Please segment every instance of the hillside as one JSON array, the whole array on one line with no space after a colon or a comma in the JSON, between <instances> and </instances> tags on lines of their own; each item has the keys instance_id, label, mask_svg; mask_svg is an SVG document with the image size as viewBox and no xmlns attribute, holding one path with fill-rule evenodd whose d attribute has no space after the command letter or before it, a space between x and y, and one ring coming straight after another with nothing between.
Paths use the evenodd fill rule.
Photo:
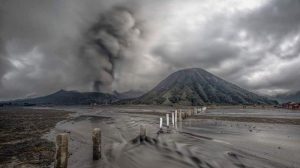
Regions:
<instances>
[{"instance_id":1,"label":"hillside","mask_svg":"<svg viewBox=\"0 0 300 168\"><path fill-rule=\"evenodd\" d=\"M113 96L114 94L117 98L118 96L118 99L122 100L123 99L129 99L136 98L141 96L146 92L135 90L131 90L124 92L120 93L116 91L114 91Z\"/></svg>"},{"instance_id":2,"label":"hillside","mask_svg":"<svg viewBox=\"0 0 300 168\"><path fill-rule=\"evenodd\" d=\"M194 68L190 69L186 69L178 71L172 74L162 81L155 87L150 91L139 98L131 101L131 103L136 104L161 104L170 105L174 104L185 105L218 104L276 104L277 102L250 92L220 78L202 69L198 68Z\"/></svg>"}]
</instances>

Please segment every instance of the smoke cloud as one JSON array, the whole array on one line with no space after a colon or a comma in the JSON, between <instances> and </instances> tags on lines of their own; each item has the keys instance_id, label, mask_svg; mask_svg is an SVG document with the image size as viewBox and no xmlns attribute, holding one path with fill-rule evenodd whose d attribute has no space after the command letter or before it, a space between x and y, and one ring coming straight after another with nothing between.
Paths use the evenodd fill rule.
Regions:
<instances>
[{"instance_id":1,"label":"smoke cloud","mask_svg":"<svg viewBox=\"0 0 300 168\"><path fill-rule=\"evenodd\" d=\"M90 63L94 70L94 90L103 92L111 91L111 86L114 79L114 72L116 64L115 62L125 57L124 50L130 48L131 44L135 39L139 38L140 32L132 13L128 9L119 7L115 7L103 15L102 15L98 22L90 28L86 35L86 43L82 46L80 54L82 54L82 59L87 60L93 60Z\"/></svg>"}]
</instances>

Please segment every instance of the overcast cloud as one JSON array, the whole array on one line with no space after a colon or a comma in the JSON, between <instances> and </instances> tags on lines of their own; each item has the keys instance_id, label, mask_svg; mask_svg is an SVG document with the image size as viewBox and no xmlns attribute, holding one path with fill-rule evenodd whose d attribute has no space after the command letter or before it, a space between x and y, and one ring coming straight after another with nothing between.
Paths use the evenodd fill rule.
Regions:
<instances>
[{"instance_id":1,"label":"overcast cloud","mask_svg":"<svg viewBox=\"0 0 300 168\"><path fill-rule=\"evenodd\" d=\"M200 67L244 88L257 93L270 94L299 90L300 82L300 0L253 0L249 1L233 0L222 1L216 0L168 0L162 1L152 0L71 0L42 1L38 0L0 0L0 100L43 95L62 89L85 91L100 91L109 92L113 90L124 91L131 89L148 91L169 74L183 68Z\"/></svg>"}]
</instances>

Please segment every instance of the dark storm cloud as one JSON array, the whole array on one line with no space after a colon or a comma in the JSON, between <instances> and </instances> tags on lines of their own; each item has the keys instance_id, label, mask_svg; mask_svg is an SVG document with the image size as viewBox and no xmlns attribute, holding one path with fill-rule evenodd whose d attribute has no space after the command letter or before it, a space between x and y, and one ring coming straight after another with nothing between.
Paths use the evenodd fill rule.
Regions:
<instances>
[{"instance_id":1,"label":"dark storm cloud","mask_svg":"<svg viewBox=\"0 0 300 168\"><path fill-rule=\"evenodd\" d=\"M300 49L300 9L300 1L290 0L285 1L277 0L273 0L254 10L240 11L233 15L224 13L218 14L207 19L206 23L195 33L186 33L181 37L179 47L177 45L174 53L172 46L167 43L159 44L158 48L153 52L157 55L161 56L163 61L170 66L176 66L177 68L194 67L202 67L234 83L253 91L271 94L278 91L299 90L300 80L299 81L300 74L297 66L300 62L300 57L299 53Z\"/></svg>"},{"instance_id":2,"label":"dark storm cloud","mask_svg":"<svg viewBox=\"0 0 300 168\"><path fill-rule=\"evenodd\" d=\"M294 44L287 44L289 43L300 34L300 9L300 1L290 0L282 1L278 0L274 0L269 3L252 14L240 17L237 25L248 32L252 40L263 45L268 46L266 51L272 52L277 56L283 59L292 59L297 58L300 50L299 46L300 42L299 40L294 41ZM290 48L284 50L284 45L291 45Z\"/></svg>"},{"instance_id":3,"label":"dark storm cloud","mask_svg":"<svg viewBox=\"0 0 300 168\"><path fill-rule=\"evenodd\" d=\"M6 52L2 41L1 40L0 38L0 79L2 79L3 75L7 72L9 67L10 67L8 60L6 58ZM0 80L0 87L2 86L2 82Z\"/></svg>"},{"instance_id":4,"label":"dark storm cloud","mask_svg":"<svg viewBox=\"0 0 300 168\"><path fill-rule=\"evenodd\" d=\"M227 80L253 91L265 93L271 93L283 91L299 90L300 82L299 78L300 50L300 2L296 0L268 0L242 1L230 0L222 2L215 0L191 0L187 1L173 0L160 1L140 0L88 0L84 1L78 0L48 1L32 0L2 0L0 6L0 99L6 99L18 97L42 95L61 89L74 89L84 91L92 90L103 91L138 89L148 90L169 74L179 69L193 67L201 67Z\"/></svg>"},{"instance_id":5,"label":"dark storm cloud","mask_svg":"<svg viewBox=\"0 0 300 168\"><path fill-rule=\"evenodd\" d=\"M275 39L280 40L285 38L290 35L293 35L299 33L300 20L299 16L300 16L299 6L300 8L300 1L294 0L284 0L286 1L278 0L273 0L258 10L248 15L243 16L239 18L240 20L239 26L247 30L257 38L267 37L270 36Z\"/></svg>"},{"instance_id":6,"label":"dark storm cloud","mask_svg":"<svg viewBox=\"0 0 300 168\"><path fill-rule=\"evenodd\" d=\"M156 55L161 56L163 61L168 63L177 68L182 68L190 66L195 66L199 65L204 68L214 67L218 67L223 62L229 59L233 59L239 55L239 49L226 43L220 42L213 42L211 41L207 43L203 43L201 39L197 39L196 41L189 42L188 44L184 44L175 55L170 51L166 50L165 46L161 46L155 49L153 52Z\"/></svg>"},{"instance_id":7,"label":"dark storm cloud","mask_svg":"<svg viewBox=\"0 0 300 168\"><path fill-rule=\"evenodd\" d=\"M9 70L10 64L8 60L7 59L7 55L4 43L1 37L3 36L3 34L1 30L2 30L3 25L0 24L0 89L1 89L2 85L2 80L1 80L4 74ZM3 18L1 17L3 14L3 12L0 4L0 22L1 24L1 22Z\"/></svg>"},{"instance_id":8,"label":"dark storm cloud","mask_svg":"<svg viewBox=\"0 0 300 168\"><path fill-rule=\"evenodd\" d=\"M247 31L249 40L262 48L259 54L261 58L256 63L257 66L253 65L249 67L246 66L246 69L256 71L263 71L270 74L262 76L260 82L256 82L251 85L251 81L247 80L244 82L244 86L256 90L270 90L274 89L293 90L291 91L299 90L300 80L299 68L297 66L300 62L300 21L300 1L290 0L283 1L279 0L270 1L270 2L256 11L247 15L238 18L237 27Z\"/></svg>"},{"instance_id":9,"label":"dark storm cloud","mask_svg":"<svg viewBox=\"0 0 300 168\"><path fill-rule=\"evenodd\" d=\"M2 85L0 92L1 98L10 98L22 96L26 96L28 94L44 94L61 84L60 80L61 76L57 76L57 71L62 71L64 70L63 66L57 64L57 62L65 62L64 55L53 55L62 51L62 48L56 48L64 43L56 44L59 40L60 32L64 29L58 29L57 25L62 23L57 18L59 15L56 10L54 4L49 1L44 1L30 0L25 2L16 0L9 1L1 1L0 9L1 13L0 25L1 45L5 52L2 52L1 68L4 68L3 64L10 65L9 70L6 65L6 71L0 78ZM7 63L3 63L4 60Z\"/></svg>"}]
</instances>

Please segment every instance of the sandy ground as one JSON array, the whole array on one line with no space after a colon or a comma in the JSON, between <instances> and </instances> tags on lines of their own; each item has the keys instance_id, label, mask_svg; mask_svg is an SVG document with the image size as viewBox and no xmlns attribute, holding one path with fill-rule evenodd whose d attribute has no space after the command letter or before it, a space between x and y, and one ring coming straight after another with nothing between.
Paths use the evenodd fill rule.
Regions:
<instances>
[{"instance_id":1,"label":"sandy ground","mask_svg":"<svg viewBox=\"0 0 300 168\"><path fill-rule=\"evenodd\" d=\"M56 135L61 132L69 132L70 142L70 150L69 167L76 168L102 167L117 168L142 168L165 167L179 168L190 167L206 167L210 168L215 167L287 167L291 168L296 167L300 167L300 138L299 113L294 111L270 109L242 109L238 108L230 109L208 109L206 113L195 116L187 119L182 122L170 127L169 132L167 134L164 120L164 129L165 133L157 134L159 127L159 117L164 117L166 113L175 110L171 107L131 106L117 106L107 107L76 107L58 108L64 110L75 111L71 119L59 123L50 133L43 136L53 142ZM101 160L97 161L92 160L92 128L101 128L102 132L102 152L103 156ZM139 129L142 124L147 128L147 135L150 141L143 143L137 143L133 141L139 134Z\"/></svg>"},{"instance_id":2,"label":"sandy ground","mask_svg":"<svg viewBox=\"0 0 300 168\"><path fill-rule=\"evenodd\" d=\"M55 144L52 142L41 138L42 135L50 131L51 128L55 127L56 123L67 118L69 113L65 111L38 109L14 108L0 108L0 167L6 168L13 167L49 167L53 161L55 150Z\"/></svg>"},{"instance_id":3,"label":"sandy ground","mask_svg":"<svg viewBox=\"0 0 300 168\"><path fill-rule=\"evenodd\" d=\"M199 119L207 119L218 120L229 121L246 122L250 122L265 123L282 124L287 124L300 125L300 118L271 118L253 117L241 117L223 116L213 116L201 115L197 115L190 118Z\"/></svg>"}]
</instances>

